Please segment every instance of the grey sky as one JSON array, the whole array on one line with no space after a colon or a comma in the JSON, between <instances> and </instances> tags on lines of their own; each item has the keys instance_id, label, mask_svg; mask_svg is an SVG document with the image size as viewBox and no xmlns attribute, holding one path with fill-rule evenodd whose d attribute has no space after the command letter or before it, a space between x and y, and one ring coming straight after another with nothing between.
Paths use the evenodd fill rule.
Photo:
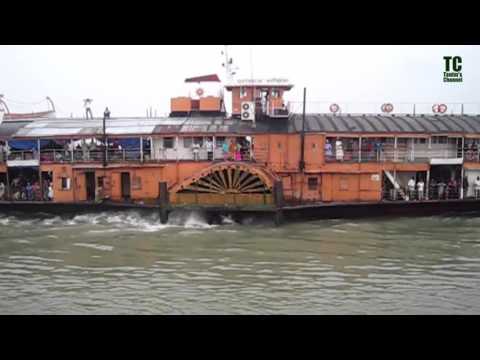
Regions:
<instances>
[{"instance_id":1,"label":"grey sky","mask_svg":"<svg viewBox=\"0 0 480 360\"><path fill-rule=\"evenodd\" d=\"M95 116L100 116L107 105L114 116L144 116L146 107L151 106L161 115L169 112L170 96L182 96L183 80L187 77L215 73L225 80L224 70L221 66L223 45L213 46L98 46L0 46L0 93L4 94L12 112L35 111L47 108L45 103L34 106L12 102L39 102L49 95L57 106L58 116L83 115L82 99L89 97L95 99L92 105ZM256 46L230 46L230 53L239 67L238 78L249 78L252 74L256 78L282 77L290 79L296 86L287 97L287 101L301 101L303 87L307 87L308 101L338 102L345 109L344 103L367 102L399 104L403 102L448 103L456 102L479 103L480 85L480 46ZM462 56L464 83L444 83L442 75L444 70L443 55ZM347 110L354 111L361 108L352 103ZM318 110L313 104L308 110L313 111ZM375 105L371 111L379 111ZM480 112L475 104L474 112Z\"/></svg>"}]
</instances>

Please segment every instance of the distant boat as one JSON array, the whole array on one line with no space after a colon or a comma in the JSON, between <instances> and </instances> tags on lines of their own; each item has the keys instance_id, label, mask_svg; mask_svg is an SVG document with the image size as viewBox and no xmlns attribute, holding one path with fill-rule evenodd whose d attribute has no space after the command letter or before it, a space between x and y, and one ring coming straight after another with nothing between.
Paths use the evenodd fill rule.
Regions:
<instances>
[{"instance_id":1,"label":"distant boat","mask_svg":"<svg viewBox=\"0 0 480 360\"><path fill-rule=\"evenodd\" d=\"M0 121L6 121L29 120L55 118L56 113L54 104L52 100L48 97L45 98L51 106L51 109L45 111L25 113L14 113L10 112L8 107L6 103L3 99L3 95L0 95Z\"/></svg>"},{"instance_id":2,"label":"distant boat","mask_svg":"<svg viewBox=\"0 0 480 360\"><path fill-rule=\"evenodd\" d=\"M27 120L30 119L34 120L35 119L42 119L51 118L55 117L55 111L51 110L49 111L38 112L26 113L5 113L3 117L3 121Z\"/></svg>"}]
</instances>

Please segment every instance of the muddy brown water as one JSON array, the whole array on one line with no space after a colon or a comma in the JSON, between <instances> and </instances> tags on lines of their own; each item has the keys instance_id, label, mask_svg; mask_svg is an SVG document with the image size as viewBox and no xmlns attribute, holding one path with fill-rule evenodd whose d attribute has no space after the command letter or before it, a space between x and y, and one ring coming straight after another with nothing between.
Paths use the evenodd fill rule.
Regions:
<instances>
[{"instance_id":1,"label":"muddy brown water","mask_svg":"<svg viewBox=\"0 0 480 360\"><path fill-rule=\"evenodd\" d=\"M480 313L480 217L473 214L404 218L339 219L289 223L277 228L271 222L248 218L240 224L225 216L220 224L209 225L199 213L172 214L167 225L161 225L157 214L129 211L90 213L66 217L44 214L0 213L0 314L469 314Z\"/></svg>"}]
</instances>

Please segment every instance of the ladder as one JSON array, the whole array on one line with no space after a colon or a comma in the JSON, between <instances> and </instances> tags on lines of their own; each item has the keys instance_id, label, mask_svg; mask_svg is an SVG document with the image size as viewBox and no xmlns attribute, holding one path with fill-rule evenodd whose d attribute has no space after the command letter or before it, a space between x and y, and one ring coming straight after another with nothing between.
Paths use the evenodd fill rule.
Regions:
<instances>
[{"instance_id":1,"label":"ladder","mask_svg":"<svg viewBox=\"0 0 480 360\"><path fill-rule=\"evenodd\" d=\"M398 183L397 183L392 175L388 170L384 170L384 172L387 177L394 187L394 188L400 195L403 200L406 200L407 198L405 193Z\"/></svg>"}]
</instances>

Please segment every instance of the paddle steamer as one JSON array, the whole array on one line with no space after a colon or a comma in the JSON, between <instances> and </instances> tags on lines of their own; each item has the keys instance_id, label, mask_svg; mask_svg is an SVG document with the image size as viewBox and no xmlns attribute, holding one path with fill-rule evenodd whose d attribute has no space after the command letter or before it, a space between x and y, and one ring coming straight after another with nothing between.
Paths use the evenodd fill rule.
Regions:
<instances>
[{"instance_id":1,"label":"paddle steamer","mask_svg":"<svg viewBox=\"0 0 480 360\"><path fill-rule=\"evenodd\" d=\"M159 208L162 221L167 221L168 213L176 209L200 209L212 212L272 212L278 222L287 211L302 217L309 215L338 216L353 209L363 214L432 209L475 209L478 205L474 198L474 182L480 174L478 143L480 139L480 116L472 114L447 115L446 105L434 105L432 114L394 114L392 104L384 104L377 114L345 114L337 103L331 105L328 112L320 113L292 112L292 106L284 98L294 85L285 79L265 79L229 80L224 85L216 74L185 79L185 83L190 91L170 99L170 115L163 117L106 118L102 116L91 119L54 117L55 109L35 114L14 114L4 112L0 130L0 186L4 186L0 207L28 205L38 209L44 206L84 205L89 207L114 206ZM423 196L419 199L417 189L408 192L408 180L425 183ZM225 92L231 93L231 109L226 109Z\"/></svg>"}]
</instances>

